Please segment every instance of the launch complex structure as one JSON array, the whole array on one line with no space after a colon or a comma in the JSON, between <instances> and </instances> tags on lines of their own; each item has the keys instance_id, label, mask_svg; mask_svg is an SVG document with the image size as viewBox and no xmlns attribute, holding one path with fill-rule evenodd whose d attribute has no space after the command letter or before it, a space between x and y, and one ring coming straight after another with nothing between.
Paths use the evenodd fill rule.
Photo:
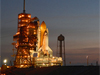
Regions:
<instances>
[{"instance_id":1,"label":"launch complex structure","mask_svg":"<svg viewBox=\"0 0 100 75\"><path fill-rule=\"evenodd\" d=\"M55 66L62 65L63 62L62 57L55 57L53 56L53 52L49 46L48 45L49 41L48 40L48 34L49 32L44 21L40 24L39 21L40 20L36 17L31 18L31 14L25 12L25 0L24 1L24 8L23 13L18 14L18 24L17 33L13 36L13 40L17 43L12 43L15 47L17 51L15 55L12 56L15 56L14 67L21 68L25 68L33 66L36 67L44 67Z\"/></svg>"}]
</instances>

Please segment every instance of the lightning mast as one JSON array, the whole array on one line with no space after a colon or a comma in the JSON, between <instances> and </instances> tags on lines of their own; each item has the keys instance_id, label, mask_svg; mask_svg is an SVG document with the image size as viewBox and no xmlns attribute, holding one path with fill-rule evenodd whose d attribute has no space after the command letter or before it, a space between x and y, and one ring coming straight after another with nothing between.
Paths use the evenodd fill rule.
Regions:
<instances>
[{"instance_id":1,"label":"lightning mast","mask_svg":"<svg viewBox=\"0 0 100 75\"><path fill-rule=\"evenodd\" d=\"M24 1L24 2L23 6L24 4L23 9L23 13L25 13L25 0Z\"/></svg>"}]
</instances>

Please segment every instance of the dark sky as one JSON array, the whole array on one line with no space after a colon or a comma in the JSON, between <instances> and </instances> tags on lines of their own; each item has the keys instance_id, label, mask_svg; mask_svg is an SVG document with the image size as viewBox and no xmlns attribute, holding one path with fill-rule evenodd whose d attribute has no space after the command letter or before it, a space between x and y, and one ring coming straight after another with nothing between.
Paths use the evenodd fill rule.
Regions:
<instances>
[{"instance_id":1,"label":"dark sky","mask_svg":"<svg viewBox=\"0 0 100 75\"><path fill-rule=\"evenodd\" d=\"M49 45L54 52L54 57L56 54L55 52L57 48L57 37L61 34L63 34L65 37L66 49L66 64L69 65L69 62L72 62L72 64L82 64L86 65L86 57L88 54L89 58L89 63L91 64L92 62L95 66L95 62L98 61L99 61L99 0L26 0L26 12L31 14L33 18L34 17L36 16L39 18L40 22L45 21L46 24L48 29L49 29ZM0 35L1 41L1 55L2 60L0 60L2 62L3 59L7 58L8 59L8 63L9 65L9 61L13 59L11 56L13 52L12 50L13 46L11 44L13 41L13 36L17 31L17 22L18 14L22 12L23 12L23 0L2 0L1 3L1 13L0 11L1 17L1 37Z\"/></svg>"}]
</instances>

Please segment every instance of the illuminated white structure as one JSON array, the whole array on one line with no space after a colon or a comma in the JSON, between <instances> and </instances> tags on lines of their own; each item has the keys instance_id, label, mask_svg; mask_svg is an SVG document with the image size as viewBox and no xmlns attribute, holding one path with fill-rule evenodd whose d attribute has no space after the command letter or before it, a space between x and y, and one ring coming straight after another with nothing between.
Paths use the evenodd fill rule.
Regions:
<instances>
[{"instance_id":1,"label":"illuminated white structure","mask_svg":"<svg viewBox=\"0 0 100 75\"><path fill-rule=\"evenodd\" d=\"M3 59L5 60L3 61L6 66L7 60L7 59Z\"/></svg>"},{"instance_id":2,"label":"illuminated white structure","mask_svg":"<svg viewBox=\"0 0 100 75\"><path fill-rule=\"evenodd\" d=\"M44 21L43 21L41 25L37 25L39 26L37 32L37 38L38 38L36 51L32 50L31 51L32 64L35 66L39 67L43 67L54 66L62 65L63 60L62 59L61 57L55 57L53 56L53 52L49 46L48 45L49 41L48 40L48 32L49 34L47 27L46 29L46 25ZM33 57L33 56L36 52L37 53L37 57Z\"/></svg>"},{"instance_id":3,"label":"illuminated white structure","mask_svg":"<svg viewBox=\"0 0 100 75\"><path fill-rule=\"evenodd\" d=\"M43 21L41 25L38 29L37 32L38 30L38 44L37 53L38 53L37 57L33 57L34 59L33 58L34 61L33 62L34 66L42 66L40 67L44 66L43 67L51 66L62 65L62 58L60 57L55 57L53 56L53 52L49 46L48 45L49 41L48 43L48 32L49 34L47 27L46 29L46 25L44 21Z\"/></svg>"},{"instance_id":4,"label":"illuminated white structure","mask_svg":"<svg viewBox=\"0 0 100 75\"><path fill-rule=\"evenodd\" d=\"M48 43L48 28L47 30L46 25L44 21L43 21L40 28L40 34L39 32L38 36L39 34L38 39L40 39L40 43L39 41L37 42L41 45L40 46L38 50L39 54L38 53L38 57L44 57L42 56L52 57L52 50L49 48ZM45 54L43 55L42 53L41 55L41 51Z\"/></svg>"}]
</instances>

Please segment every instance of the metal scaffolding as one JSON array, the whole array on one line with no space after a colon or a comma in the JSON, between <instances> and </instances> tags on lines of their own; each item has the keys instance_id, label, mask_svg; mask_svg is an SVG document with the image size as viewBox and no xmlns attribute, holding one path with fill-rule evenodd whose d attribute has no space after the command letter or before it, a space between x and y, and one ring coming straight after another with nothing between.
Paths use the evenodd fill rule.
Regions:
<instances>
[{"instance_id":1,"label":"metal scaffolding","mask_svg":"<svg viewBox=\"0 0 100 75\"><path fill-rule=\"evenodd\" d=\"M32 66L49 66L58 65L62 65L62 58L60 57L53 57L52 55L53 53L51 49L49 48L48 43L48 28L47 30L46 25L44 21L42 23L40 27L39 21L40 20L36 17L31 18L31 14L26 13L25 10L25 0L24 1L24 6L23 13L18 14L18 24L17 33L13 36L13 40L17 43L12 43L13 46L15 46L15 47L17 50L16 54L12 55L15 56L14 66L18 68L24 68ZM36 52L38 56L37 57L33 57L33 56ZM14 47L13 47L13 51L15 50Z\"/></svg>"}]
</instances>

